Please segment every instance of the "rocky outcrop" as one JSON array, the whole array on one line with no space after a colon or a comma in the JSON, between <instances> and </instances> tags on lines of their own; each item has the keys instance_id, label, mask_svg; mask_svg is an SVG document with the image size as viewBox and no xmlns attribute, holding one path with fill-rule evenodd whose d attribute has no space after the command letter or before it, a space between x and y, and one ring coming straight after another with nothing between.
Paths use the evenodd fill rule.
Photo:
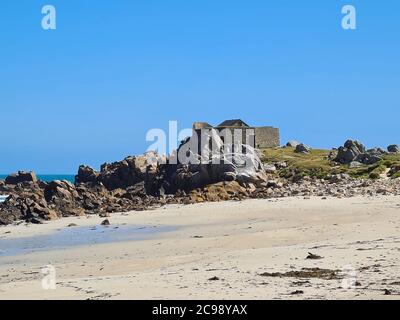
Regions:
<instances>
[{"instance_id":1,"label":"rocky outcrop","mask_svg":"<svg viewBox=\"0 0 400 320\"><path fill-rule=\"evenodd\" d=\"M67 181L52 181L45 187L44 192L44 197L47 203L51 204L51 207L55 209L59 214L61 216L80 216L85 214L84 209L80 205L80 197L78 192L73 184Z\"/></svg>"},{"instance_id":2,"label":"rocky outcrop","mask_svg":"<svg viewBox=\"0 0 400 320\"><path fill-rule=\"evenodd\" d=\"M209 201L240 200L248 198L271 198L295 196L305 197L316 196L349 197L359 195L400 195L400 167L394 162L388 173L389 180L370 180L354 179L344 173L325 176L319 179L311 178L304 174L284 175L278 179L275 174L282 169L290 170L290 162L278 161L265 166L261 163L261 156L258 150L242 144L239 149L247 151L243 153L237 153L227 150L223 152L211 153L209 158L193 153L190 148L185 150L190 139L181 144L178 154L181 150L193 160L202 159L186 164L180 161L174 162L174 154L168 160L152 152L136 157L128 157L121 161L102 165L99 172L87 166L80 166L74 184L67 181L53 181L48 183L37 180L34 173L20 172L9 177L7 181L0 181L0 194L9 196L0 205L0 224L9 224L19 220L36 223L68 216L77 216L95 214L106 217L112 212L140 211L168 204L188 204ZM377 162L386 152L378 148L367 150L360 142L349 140L340 148L331 152L329 159L355 167ZM305 152L310 150L300 143L296 148L298 152ZM224 146L219 137L213 136L218 147ZM380 172L371 172L379 176Z\"/></svg>"},{"instance_id":3,"label":"rocky outcrop","mask_svg":"<svg viewBox=\"0 0 400 320\"><path fill-rule=\"evenodd\" d=\"M360 142L351 140L347 140L344 145L344 146L339 147L336 157L334 160L342 164L348 164L351 162L356 161L355 159L360 155L364 153L365 153L365 148Z\"/></svg>"},{"instance_id":4,"label":"rocky outcrop","mask_svg":"<svg viewBox=\"0 0 400 320\"><path fill-rule=\"evenodd\" d=\"M78 170L78 174L75 177L75 182L76 184L87 183L92 183L94 184L98 182L99 174L99 173L89 166L81 165Z\"/></svg>"},{"instance_id":5,"label":"rocky outcrop","mask_svg":"<svg viewBox=\"0 0 400 320\"><path fill-rule=\"evenodd\" d=\"M389 145L387 148L388 152L391 153L400 153L400 149L398 145Z\"/></svg>"},{"instance_id":6,"label":"rocky outcrop","mask_svg":"<svg viewBox=\"0 0 400 320\"><path fill-rule=\"evenodd\" d=\"M193 152L197 147L197 141L194 141L189 138L183 141L179 148L170 158L168 164L160 167L158 182L162 181L161 186L162 191L168 193L174 193L179 190L189 191L209 185L221 182L230 182L235 181L244 186L251 184L259 184L266 181L267 177L261 159L261 155L258 150L246 145L241 144L231 148L230 146L226 147L221 138L217 133L211 131L210 136L210 143L215 148L210 148L208 144L198 153ZM184 159L179 158L180 155L187 155ZM243 152L235 152L235 150L240 150ZM187 160L186 164L183 160Z\"/></svg>"},{"instance_id":7,"label":"rocky outcrop","mask_svg":"<svg viewBox=\"0 0 400 320\"><path fill-rule=\"evenodd\" d=\"M338 148L337 157L333 160L342 164L359 163L369 165L373 164L382 160L382 155L384 155L385 151L379 148L377 148L366 150L363 144L357 141L347 140L343 146Z\"/></svg>"},{"instance_id":8,"label":"rocky outcrop","mask_svg":"<svg viewBox=\"0 0 400 320\"><path fill-rule=\"evenodd\" d=\"M10 195L4 202L0 204L0 224L8 224L18 220L23 220L34 223L39 223L44 220L51 220L57 218L57 213L51 208L48 205L44 198L43 189L40 187L43 185L35 182L25 182L9 186L5 192Z\"/></svg>"},{"instance_id":9,"label":"rocky outcrop","mask_svg":"<svg viewBox=\"0 0 400 320\"><path fill-rule=\"evenodd\" d=\"M25 182L37 182L37 178L35 173L33 172L18 171L20 172L16 173L10 175L6 177L5 182L6 184L15 185Z\"/></svg>"},{"instance_id":10,"label":"rocky outcrop","mask_svg":"<svg viewBox=\"0 0 400 320\"><path fill-rule=\"evenodd\" d=\"M295 149L294 152L296 153L309 154L311 150L308 146L306 146L303 144L298 144Z\"/></svg>"},{"instance_id":11,"label":"rocky outcrop","mask_svg":"<svg viewBox=\"0 0 400 320\"><path fill-rule=\"evenodd\" d=\"M165 158L154 152L148 152L143 155L135 157L134 156L128 157L121 161L115 162L110 164L106 163L101 166L100 173L87 166L80 166L78 174L75 178L75 182L77 185L83 183L90 183L93 185L100 183L104 185L108 190L123 189L134 186L139 183L145 181L146 190L151 194L156 193L157 191L154 185L156 183L159 163L164 163L166 162Z\"/></svg>"}]
</instances>

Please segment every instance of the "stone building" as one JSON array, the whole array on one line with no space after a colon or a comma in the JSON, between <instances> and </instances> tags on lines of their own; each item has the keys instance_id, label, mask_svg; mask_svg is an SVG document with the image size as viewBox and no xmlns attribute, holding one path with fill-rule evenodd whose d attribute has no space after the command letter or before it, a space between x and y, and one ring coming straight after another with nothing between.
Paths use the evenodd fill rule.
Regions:
<instances>
[{"instance_id":1,"label":"stone building","mask_svg":"<svg viewBox=\"0 0 400 320\"><path fill-rule=\"evenodd\" d=\"M200 144L201 131L204 129L213 129L217 130L220 134L224 132L224 130L230 130L232 137L236 137L241 136L241 142L255 147L260 149L265 148L272 148L280 146L280 136L279 129L269 126L257 127L253 127L249 125L240 119L234 119L232 120L227 120L223 122L216 126L212 126L205 122L195 122L193 125L193 133L199 137L199 146ZM224 139L223 135L220 136Z\"/></svg>"}]
</instances>

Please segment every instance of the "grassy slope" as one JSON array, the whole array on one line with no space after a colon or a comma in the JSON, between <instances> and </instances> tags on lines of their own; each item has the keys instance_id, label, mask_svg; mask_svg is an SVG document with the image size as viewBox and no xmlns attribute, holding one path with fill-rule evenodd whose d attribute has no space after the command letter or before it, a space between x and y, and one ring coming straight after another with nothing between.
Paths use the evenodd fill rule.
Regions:
<instances>
[{"instance_id":1,"label":"grassy slope","mask_svg":"<svg viewBox=\"0 0 400 320\"><path fill-rule=\"evenodd\" d=\"M283 161L287 162L288 167L278 171L278 174L282 177L286 177L288 178L296 175L323 178L327 177L329 174L346 173L354 177L364 178L368 177L373 178L377 178L389 168L396 166L398 166L399 168L398 172L391 177L400 177L400 158L400 154L392 155L385 155L383 160L373 165L368 166L364 165L358 168L354 168L350 169L348 165L340 165L328 159L329 150L313 149L310 154L301 154L295 153L293 148L275 148L262 150L264 155L263 163L271 163Z\"/></svg>"}]
</instances>

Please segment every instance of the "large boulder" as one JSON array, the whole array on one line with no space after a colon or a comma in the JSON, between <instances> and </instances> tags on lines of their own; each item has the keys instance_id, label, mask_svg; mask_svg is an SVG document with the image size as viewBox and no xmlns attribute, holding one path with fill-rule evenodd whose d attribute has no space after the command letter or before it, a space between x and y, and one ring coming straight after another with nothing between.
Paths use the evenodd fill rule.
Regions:
<instances>
[{"instance_id":1,"label":"large boulder","mask_svg":"<svg viewBox=\"0 0 400 320\"><path fill-rule=\"evenodd\" d=\"M202 145L202 149L198 154L193 150L197 150L197 140L188 138L183 141L178 149L169 159L169 163L161 167L162 171L162 189L169 193L174 193L178 190L182 190L189 191L209 185L221 182L229 182L236 181L242 185L247 185L251 184L258 185L266 181L267 177L261 159L261 153L256 149L248 145L241 144L233 146L225 145L218 133L211 131L209 138L211 143ZM241 149L241 153L236 151Z\"/></svg>"},{"instance_id":2,"label":"large boulder","mask_svg":"<svg viewBox=\"0 0 400 320\"><path fill-rule=\"evenodd\" d=\"M400 153L400 149L398 145L389 145L387 148L388 152L391 153Z\"/></svg>"},{"instance_id":3,"label":"large boulder","mask_svg":"<svg viewBox=\"0 0 400 320\"><path fill-rule=\"evenodd\" d=\"M95 183L98 181L99 173L89 166L81 165L79 168L78 173L75 177L75 182L76 184L85 183Z\"/></svg>"},{"instance_id":4,"label":"large boulder","mask_svg":"<svg viewBox=\"0 0 400 320\"><path fill-rule=\"evenodd\" d=\"M63 181L57 180L51 182L45 187L44 191L44 195L47 202L49 202L53 201L58 198L61 199L69 201L72 201L80 196L78 194L74 185L68 181L64 180Z\"/></svg>"},{"instance_id":5,"label":"large boulder","mask_svg":"<svg viewBox=\"0 0 400 320\"><path fill-rule=\"evenodd\" d=\"M23 220L34 223L39 223L44 220L52 220L57 218L58 216L56 212L45 199L43 189L39 183L29 182L24 182L17 185L8 192L11 195L2 203L0 203L0 224L8 224L18 220Z\"/></svg>"},{"instance_id":6,"label":"large boulder","mask_svg":"<svg viewBox=\"0 0 400 320\"><path fill-rule=\"evenodd\" d=\"M337 155L334 161L338 162L342 164L350 164L359 163L367 165L373 164L382 160L382 157L385 153L385 151L379 148L375 148L367 150L363 144L357 141L351 140L347 140L343 147L339 147Z\"/></svg>"},{"instance_id":7,"label":"large boulder","mask_svg":"<svg viewBox=\"0 0 400 320\"><path fill-rule=\"evenodd\" d=\"M354 161L358 161L355 159L361 154L365 153L365 148L360 142L352 140L347 140L344 145L344 146L339 147L335 161L340 163L343 164L349 164Z\"/></svg>"},{"instance_id":8,"label":"large boulder","mask_svg":"<svg viewBox=\"0 0 400 320\"><path fill-rule=\"evenodd\" d=\"M53 206L60 215L65 216L77 216L84 215L84 211L80 204L80 196L76 189L74 185L68 181L61 181L57 180L51 182L46 186L44 190L44 194L45 200Z\"/></svg>"},{"instance_id":9,"label":"large boulder","mask_svg":"<svg viewBox=\"0 0 400 320\"><path fill-rule=\"evenodd\" d=\"M354 160L354 161L359 162L363 164L369 165L373 164L382 160L382 157L385 153L385 151L379 148L372 148L374 149L370 149L365 152L358 155Z\"/></svg>"},{"instance_id":10,"label":"large boulder","mask_svg":"<svg viewBox=\"0 0 400 320\"><path fill-rule=\"evenodd\" d=\"M305 144L300 144L298 145L297 145L294 151L296 153L309 154L311 150L308 146L303 145Z\"/></svg>"},{"instance_id":11,"label":"large boulder","mask_svg":"<svg viewBox=\"0 0 400 320\"><path fill-rule=\"evenodd\" d=\"M143 155L135 157L128 157L121 161L110 164L106 163L101 166L101 170L98 177L98 181L104 184L108 190L121 189L119 188L125 189L138 183L144 181L151 190L152 184L158 173L158 164L166 162L165 157L161 156L154 152L148 152Z\"/></svg>"},{"instance_id":12,"label":"large boulder","mask_svg":"<svg viewBox=\"0 0 400 320\"><path fill-rule=\"evenodd\" d=\"M6 177L5 182L7 184L12 185L16 185L20 183L28 182L32 182L36 183L37 182L37 178L35 173L33 172L18 171L18 173L15 173L10 175Z\"/></svg>"}]
</instances>

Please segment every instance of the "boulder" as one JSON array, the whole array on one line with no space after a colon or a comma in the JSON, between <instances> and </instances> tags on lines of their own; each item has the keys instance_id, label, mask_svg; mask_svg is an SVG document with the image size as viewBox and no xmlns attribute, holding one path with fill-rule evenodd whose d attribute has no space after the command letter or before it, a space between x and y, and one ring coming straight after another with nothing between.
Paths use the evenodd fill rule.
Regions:
<instances>
[{"instance_id":1,"label":"boulder","mask_svg":"<svg viewBox=\"0 0 400 320\"><path fill-rule=\"evenodd\" d=\"M81 198L74 185L68 181L63 180L63 181L56 180L49 183L44 190L44 196L46 201L51 204L59 214L63 216L80 216L86 214L80 203Z\"/></svg>"},{"instance_id":2,"label":"boulder","mask_svg":"<svg viewBox=\"0 0 400 320\"><path fill-rule=\"evenodd\" d=\"M365 148L360 142L352 140L347 140L344 145L343 147L339 147L336 158L334 160L342 164L348 164L355 160L359 155L365 152Z\"/></svg>"},{"instance_id":3,"label":"boulder","mask_svg":"<svg viewBox=\"0 0 400 320\"><path fill-rule=\"evenodd\" d=\"M334 161L338 162L342 164L349 164L353 162L357 162L362 164L369 165L373 164L382 160L382 157L385 153L385 151L379 148L375 148L367 150L364 145L357 141L351 140L347 140L343 147L339 147L337 155Z\"/></svg>"},{"instance_id":4,"label":"boulder","mask_svg":"<svg viewBox=\"0 0 400 320\"><path fill-rule=\"evenodd\" d=\"M332 183L336 183L344 181L348 181L352 179L351 178L350 175L343 173L339 174L336 174L331 176L330 178L330 182Z\"/></svg>"},{"instance_id":5,"label":"boulder","mask_svg":"<svg viewBox=\"0 0 400 320\"><path fill-rule=\"evenodd\" d=\"M229 182L236 181L243 185L252 183L257 185L268 180L261 160L261 153L257 150L248 145L241 144L234 147L229 146L225 146L220 136L215 132L210 132L210 143L216 148L210 148L209 145L202 146L203 150L197 155L193 150L197 150L197 140L193 139L185 139L181 144L177 151L173 153L169 160L167 165L161 166L156 181L161 181L161 189L166 191L166 193L174 194L179 190L189 191L209 185L221 182ZM240 149L242 152L235 151Z\"/></svg>"},{"instance_id":6,"label":"boulder","mask_svg":"<svg viewBox=\"0 0 400 320\"><path fill-rule=\"evenodd\" d=\"M159 164L166 162L165 157L161 156L154 152L148 152L143 155L135 157L128 157L121 161L110 164L103 164L97 180L102 183L108 190L125 189L138 183L144 181L147 189L149 193L157 192L156 191L153 184L157 183L157 177Z\"/></svg>"},{"instance_id":7,"label":"boulder","mask_svg":"<svg viewBox=\"0 0 400 320\"><path fill-rule=\"evenodd\" d=\"M98 181L99 173L92 168L88 166L81 165L79 168L78 173L75 177L75 182L76 184L85 183L95 183Z\"/></svg>"},{"instance_id":8,"label":"boulder","mask_svg":"<svg viewBox=\"0 0 400 320\"><path fill-rule=\"evenodd\" d=\"M398 145L389 145L387 148L388 152L391 153L400 153L400 149Z\"/></svg>"},{"instance_id":9,"label":"boulder","mask_svg":"<svg viewBox=\"0 0 400 320\"><path fill-rule=\"evenodd\" d=\"M311 149L303 144L298 144L300 145L297 145L294 151L296 153L309 154L311 150Z\"/></svg>"},{"instance_id":10,"label":"boulder","mask_svg":"<svg viewBox=\"0 0 400 320\"><path fill-rule=\"evenodd\" d=\"M201 199L205 199L207 201L216 202L220 201L224 201L232 199L238 199L244 198L250 196L246 188L242 186L236 181L231 182L221 182L207 186L204 189L201 195ZM196 196L200 199L199 195ZM197 202L202 202L201 200Z\"/></svg>"},{"instance_id":11,"label":"boulder","mask_svg":"<svg viewBox=\"0 0 400 320\"><path fill-rule=\"evenodd\" d=\"M44 191L44 195L47 202L50 202L55 200L56 199L61 199L67 201L75 201L73 200L79 197L79 196L74 185L68 181L64 180L63 181L57 180L51 182L45 187Z\"/></svg>"},{"instance_id":12,"label":"boulder","mask_svg":"<svg viewBox=\"0 0 400 320\"><path fill-rule=\"evenodd\" d=\"M10 175L6 177L5 182L7 184L12 185L16 185L20 183L27 182L32 182L36 183L37 182L37 178L35 173L33 172L18 171L18 173L15 173Z\"/></svg>"},{"instance_id":13,"label":"boulder","mask_svg":"<svg viewBox=\"0 0 400 320\"><path fill-rule=\"evenodd\" d=\"M299 142L294 140L291 140L287 142L285 146L288 147L296 148L300 143Z\"/></svg>"},{"instance_id":14,"label":"boulder","mask_svg":"<svg viewBox=\"0 0 400 320\"><path fill-rule=\"evenodd\" d=\"M350 161L349 168L356 168L362 166L362 163L357 161L352 161L351 163Z\"/></svg>"},{"instance_id":15,"label":"boulder","mask_svg":"<svg viewBox=\"0 0 400 320\"><path fill-rule=\"evenodd\" d=\"M267 173L271 173L271 174L276 172L277 171L277 167L273 164L268 164L264 165L265 172Z\"/></svg>"}]
</instances>

